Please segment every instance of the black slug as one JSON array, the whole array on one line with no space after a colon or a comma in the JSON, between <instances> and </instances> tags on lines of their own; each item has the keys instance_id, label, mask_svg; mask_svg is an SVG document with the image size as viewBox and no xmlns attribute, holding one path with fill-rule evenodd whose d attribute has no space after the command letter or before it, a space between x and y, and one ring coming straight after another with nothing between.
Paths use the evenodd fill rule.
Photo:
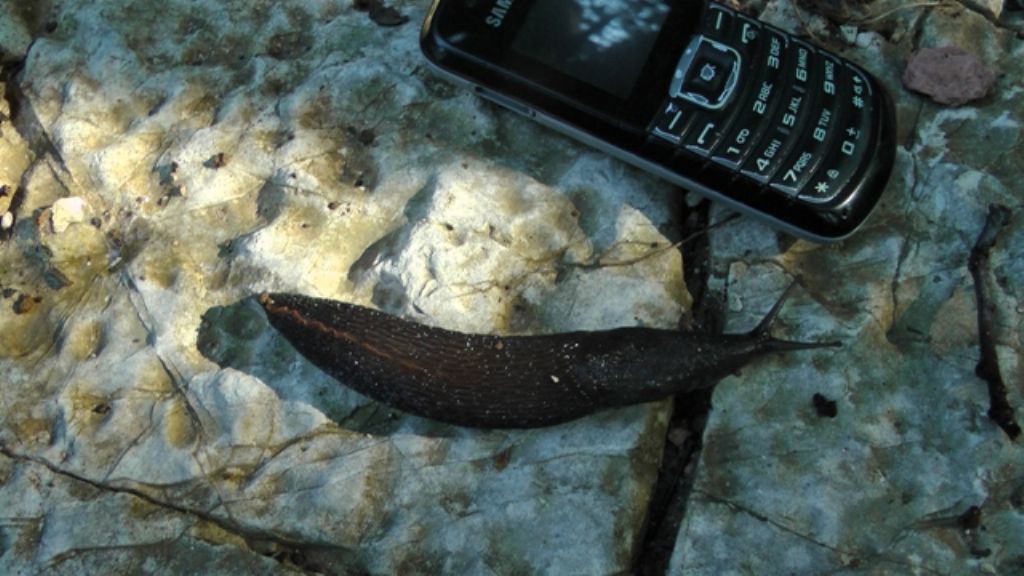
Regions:
<instances>
[{"instance_id":1,"label":"black slug","mask_svg":"<svg viewBox=\"0 0 1024 576\"><path fill-rule=\"evenodd\" d=\"M776 339L769 334L774 319L794 285L790 286L757 327L745 334L716 334L633 327L532 336L499 336L467 334L414 323L374 310L336 301L291 294L263 294L258 298L272 325L286 337L300 353L331 376L362 393L406 412L457 425L485 428L523 428L547 426L575 419L603 409L658 400L673 394L693 390L737 370L755 358L773 352L835 346L836 342L798 342Z\"/></svg>"}]
</instances>

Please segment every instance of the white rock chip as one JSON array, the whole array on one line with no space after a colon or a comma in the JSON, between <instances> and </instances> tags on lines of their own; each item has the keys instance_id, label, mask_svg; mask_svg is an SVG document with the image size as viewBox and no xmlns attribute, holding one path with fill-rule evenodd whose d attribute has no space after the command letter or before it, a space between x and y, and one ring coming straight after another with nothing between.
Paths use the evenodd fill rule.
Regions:
<instances>
[{"instance_id":1,"label":"white rock chip","mask_svg":"<svg viewBox=\"0 0 1024 576\"><path fill-rule=\"evenodd\" d=\"M52 230L55 234L60 234L67 230L71 225L85 222L89 219L91 212L89 205L83 198L75 197L63 198L54 203L50 212L50 222Z\"/></svg>"}]
</instances>

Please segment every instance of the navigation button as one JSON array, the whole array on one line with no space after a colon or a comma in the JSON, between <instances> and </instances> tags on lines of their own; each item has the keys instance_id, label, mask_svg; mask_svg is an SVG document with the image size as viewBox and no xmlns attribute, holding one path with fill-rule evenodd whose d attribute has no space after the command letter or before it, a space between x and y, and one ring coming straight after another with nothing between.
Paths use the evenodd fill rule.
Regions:
<instances>
[{"instance_id":1,"label":"navigation button","mask_svg":"<svg viewBox=\"0 0 1024 576\"><path fill-rule=\"evenodd\" d=\"M729 100L738 82L742 59L736 50L726 45L703 36L697 36L691 42L680 59L673 77L669 92L670 96L688 100L704 108L715 110L722 108Z\"/></svg>"}]
</instances>

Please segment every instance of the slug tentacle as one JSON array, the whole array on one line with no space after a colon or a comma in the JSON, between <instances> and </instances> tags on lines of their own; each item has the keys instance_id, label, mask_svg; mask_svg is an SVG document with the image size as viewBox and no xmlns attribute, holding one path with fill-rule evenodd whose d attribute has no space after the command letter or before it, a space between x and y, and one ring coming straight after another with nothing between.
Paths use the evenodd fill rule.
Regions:
<instances>
[{"instance_id":1,"label":"slug tentacle","mask_svg":"<svg viewBox=\"0 0 1024 576\"><path fill-rule=\"evenodd\" d=\"M749 336L762 342L762 353L774 352L791 351L842 346L840 341L812 342L793 341L774 338L771 334L771 330L777 318L779 313L797 285L795 281L790 283L769 311L754 329L749 332Z\"/></svg>"},{"instance_id":2,"label":"slug tentacle","mask_svg":"<svg viewBox=\"0 0 1024 576\"><path fill-rule=\"evenodd\" d=\"M335 301L290 294L263 294L258 298L270 321L306 358L346 386L404 411L453 424L486 428L520 428L553 425L608 408L652 401L707 385L708 378L728 374L766 353L833 346L838 343L797 342L777 339L769 334L778 312L793 287L789 288L757 327L748 333L727 335L631 327L610 330L531 336L502 336L467 334L411 322L371 309Z\"/></svg>"}]
</instances>

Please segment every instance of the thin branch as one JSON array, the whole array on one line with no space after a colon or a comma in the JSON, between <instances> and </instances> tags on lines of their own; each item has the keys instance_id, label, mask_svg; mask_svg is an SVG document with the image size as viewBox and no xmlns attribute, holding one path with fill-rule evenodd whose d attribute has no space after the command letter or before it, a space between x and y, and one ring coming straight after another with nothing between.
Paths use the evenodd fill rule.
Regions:
<instances>
[{"instance_id":1,"label":"thin branch","mask_svg":"<svg viewBox=\"0 0 1024 576\"><path fill-rule=\"evenodd\" d=\"M566 266L583 269L595 269L613 267L622 267L631 266L651 258L668 251L674 250L700 236L708 233L715 228L722 226L739 218L740 213L733 213L720 220L694 232L679 241L663 246L655 248L638 256L623 260L603 262L599 259L590 262L576 263L562 263Z\"/></svg>"},{"instance_id":2,"label":"thin branch","mask_svg":"<svg viewBox=\"0 0 1024 576\"><path fill-rule=\"evenodd\" d=\"M1007 388L1000 371L993 333L995 307L984 274L988 267L990 251L995 244L999 232L1009 223L1011 212L1006 206L992 204L983 229L970 253L968 267L973 278L977 305L980 357L975 369L975 374L987 382L990 399L990 407L987 414L1013 441L1020 435L1021 429L1015 418L1014 410L1007 399Z\"/></svg>"}]
</instances>

